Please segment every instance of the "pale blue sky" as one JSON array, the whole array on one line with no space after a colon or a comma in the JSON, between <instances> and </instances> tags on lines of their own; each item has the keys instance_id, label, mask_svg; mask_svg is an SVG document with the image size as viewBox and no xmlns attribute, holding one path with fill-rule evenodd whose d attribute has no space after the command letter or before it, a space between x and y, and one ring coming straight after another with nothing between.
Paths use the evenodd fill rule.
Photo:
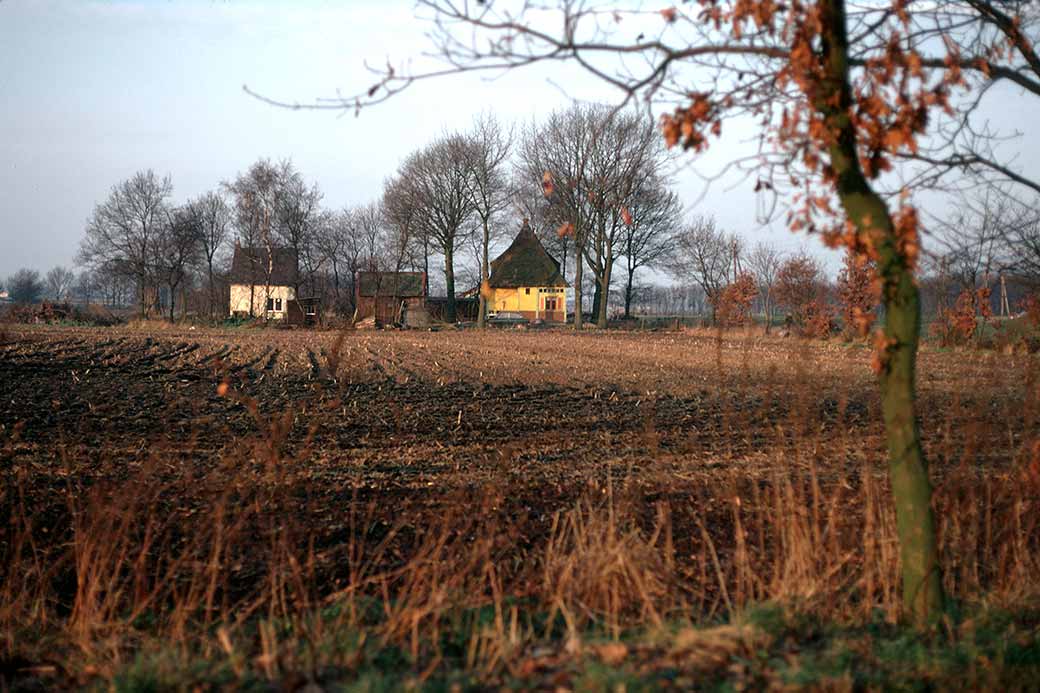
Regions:
<instances>
[{"instance_id":1,"label":"pale blue sky","mask_svg":"<svg viewBox=\"0 0 1040 693\"><path fill-rule=\"evenodd\" d=\"M572 99L613 101L619 94L570 66L537 66L494 81L471 75L419 84L389 102L360 114L286 110L268 106L243 93L242 84L283 100L313 101L314 97L356 92L372 83L363 61L398 63L429 48L409 0L342 0L335 2L220 0L0 0L0 278L25 265L45 271L55 264L71 264L94 204L106 197L112 185L147 167L172 177L177 202L217 186L260 157L291 158L305 176L319 184L331 209L373 200L402 158L443 129L465 128L480 110L491 109L508 121L541 117ZM795 237L781 228L758 230L751 182L730 189L720 184L692 211L716 215L723 227L756 238L766 236L789 249L804 243L818 249L818 240ZM704 188L687 169L675 187L691 206ZM732 144L714 145L711 156L717 164L733 153ZM1010 117L1026 125L1030 115L1011 109Z\"/></svg>"},{"instance_id":2,"label":"pale blue sky","mask_svg":"<svg viewBox=\"0 0 1040 693\"><path fill-rule=\"evenodd\" d=\"M444 128L465 128L476 113L489 108L507 119L539 118L572 98L616 101L617 93L572 68L540 66L497 80L466 76L417 85L384 105L360 115L282 110L261 103L242 92L243 83L273 97L303 101L366 87L372 82L363 61L397 63L426 49L423 23L413 18L409 0L347 0L339 2L285 2L145 0L0 0L0 188L0 278L25 265L44 270L58 263L70 264L94 204L105 197L113 184L146 167L172 176L177 201L216 186L260 157L289 158L325 191L325 205L336 208L373 199L401 159ZM753 200L743 189L734 205L734 192L701 205L701 211L716 213L730 229L753 227ZM691 201L702 188L689 181L682 190ZM783 243L798 242L778 232Z\"/></svg>"}]
</instances>

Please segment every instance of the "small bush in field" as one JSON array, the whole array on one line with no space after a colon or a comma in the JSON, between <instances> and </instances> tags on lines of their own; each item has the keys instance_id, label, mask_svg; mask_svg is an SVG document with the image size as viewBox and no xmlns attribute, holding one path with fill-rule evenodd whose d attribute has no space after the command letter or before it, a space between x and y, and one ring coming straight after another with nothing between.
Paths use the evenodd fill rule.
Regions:
<instances>
[{"instance_id":1,"label":"small bush in field","mask_svg":"<svg viewBox=\"0 0 1040 693\"><path fill-rule=\"evenodd\" d=\"M841 306L844 334L846 338L865 337L869 332L876 318L874 311L878 301L878 288L875 279L875 264L862 255L847 252L844 258L844 265L837 278L837 291Z\"/></svg>"},{"instance_id":2,"label":"small bush in field","mask_svg":"<svg viewBox=\"0 0 1040 693\"><path fill-rule=\"evenodd\" d=\"M787 307L791 324L798 334L809 337L822 337L830 334L833 315L833 309L827 304L821 270L816 260L804 254L787 259L777 273L776 295L778 303Z\"/></svg>"},{"instance_id":3,"label":"small bush in field","mask_svg":"<svg viewBox=\"0 0 1040 693\"><path fill-rule=\"evenodd\" d=\"M751 306L758 293L757 285L753 276L747 273L742 273L734 281L723 288L717 301L716 312L716 318L719 325L729 327L747 325L751 319Z\"/></svg>"},{"instance_id":4,"label":"small bush in field","mask_svg":"<svg viewBox=\"0 0 1040 693\"><path fill-rule=\"evenodd\" d=\"M952 309L940 309L937 320L932 327L932 333L940 340L943 345L964 344L977 334L980 316L984 321L993 315L990 306L990 288L982 287L973 291L965 289L958 296Z\"/></svg>"},{"instance_id":5,"label":"small bush in field","mask_svg":"<svg viewBox=\"0 0 1040 693\"><path fill-rule=\"evenodd\" d=\"M1040 329L1040 294L1031 294L1023 299L1021 303L1021 308L1025 315L1027 324L1034 330Z\"/></svg>"},{"instance_id":6,"label":"small bush in field","mask_svg":"<svg viewBox=\"0 0 1040 693\"><path fill-rule=\"evenodd\" d=\"M813 300L803 307L802 322L800 329L802 336L813 338L825 338L834 332L834 312L832 307L823 300Z\"/></svg>"}]
</instances>

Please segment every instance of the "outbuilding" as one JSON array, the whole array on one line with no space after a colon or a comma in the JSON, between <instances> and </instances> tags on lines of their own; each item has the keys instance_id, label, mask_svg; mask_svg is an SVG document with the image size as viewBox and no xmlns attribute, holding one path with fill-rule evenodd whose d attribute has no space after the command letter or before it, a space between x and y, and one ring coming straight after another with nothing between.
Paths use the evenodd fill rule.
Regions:
<instances>
[{"instance_id":1,"label":"outbuilding","mask_svg":"<svg viewBox=\"0 0 1040 693\"><path fill-rule=\"evenodd\" d=\"M372 317L377 325L396 324L412 324L425 321L427 288L426 276L424 272L362 271L357 273L355 284L355 302L356 308L355 323Z\"/></svg>"}]
</instances>

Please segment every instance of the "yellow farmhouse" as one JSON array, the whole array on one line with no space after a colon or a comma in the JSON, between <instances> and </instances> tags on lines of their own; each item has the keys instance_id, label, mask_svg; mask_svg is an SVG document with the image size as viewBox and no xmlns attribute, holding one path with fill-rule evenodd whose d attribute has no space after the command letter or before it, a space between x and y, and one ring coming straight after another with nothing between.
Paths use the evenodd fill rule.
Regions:
<instances>
[{"instance_id":1,"label":"yellow farmhouse","mask_svg":"<svg viewBox=\"0 0 1040 693\"><path fill-rule=\"evenodd\" d=\"M560 272L559 263L548 254L525 219L518 234L508 249L491 263L489 280L484 292L490 317L508 315L551 322L566 322L566 283Z\"/></svg>"}]
</instances>

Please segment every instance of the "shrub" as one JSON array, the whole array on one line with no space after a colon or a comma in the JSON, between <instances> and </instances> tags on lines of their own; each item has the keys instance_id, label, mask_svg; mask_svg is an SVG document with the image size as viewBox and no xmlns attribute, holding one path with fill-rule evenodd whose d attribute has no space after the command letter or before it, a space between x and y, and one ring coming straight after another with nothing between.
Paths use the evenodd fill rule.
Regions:
<instances>
[{"instance_id":1,"label":"shrub","mask_svg":"<svg viewBox=\"0 0 1040 693\"><path fill-rule=\"evenodd\" d=\"M1040 294L1030 294L1021 301L1021 309L1024 313L1027 325L1035 330L1040 329Z\"/></svg>"},{"instance_id":2,"label":"shrub","mask_svg":"<svg viewBox=\"0 0 1040 693\"><path fill-rule=\"evenodd\" d=\"M931 329L932 333L945 346L957 344L964 344L977 334L980 316L983 320L983 324L992 314L990 303L990 289L986 287L981 287L973 291L966 289L959 293L952 309L940 309L937 318Z\"/></svg>"},{"instance_id":3,"label":"shrub","mask_svg":"<svg viewBox=\"0 0 1040 693\"><path fill-rule=\"evenodd\" d=\"M716 311L716 321L721 326L740 326L748 324L751 319L751 306L758 293L757 286L753 276L747 273L741 273L734 281L723 288L717 300Z\"/></svg>"},{"instance_id":4,"label":"shrub","mask_svg":"<svg viewBox=\"0 0 1040 693\"><path fill-rule=\"evenodd\" d=\"M779 304L787 307L789 324L800 335L810 337L821 337L830 334L832 325L833 310L826 300L824 284L822 280L822 272L816 260L807 255L802 254L788 259L780 268L777 275L776 296Z\"/></svg>"},{"instance_id":5,"label":"shrub","mask_svg":"<svg viewBox=\"0 0 1040 693\"><path fill-rule=\"evenodd\" d=\"M878 302L878 288L875 278L876 269L873 262L864 256L855 254L850 251L845 254L843 267L837 278L837 291L843 319L843 332L846 338L863 337L867 335L876 318L874 310Z\"/></svg>"}]
</instances>

